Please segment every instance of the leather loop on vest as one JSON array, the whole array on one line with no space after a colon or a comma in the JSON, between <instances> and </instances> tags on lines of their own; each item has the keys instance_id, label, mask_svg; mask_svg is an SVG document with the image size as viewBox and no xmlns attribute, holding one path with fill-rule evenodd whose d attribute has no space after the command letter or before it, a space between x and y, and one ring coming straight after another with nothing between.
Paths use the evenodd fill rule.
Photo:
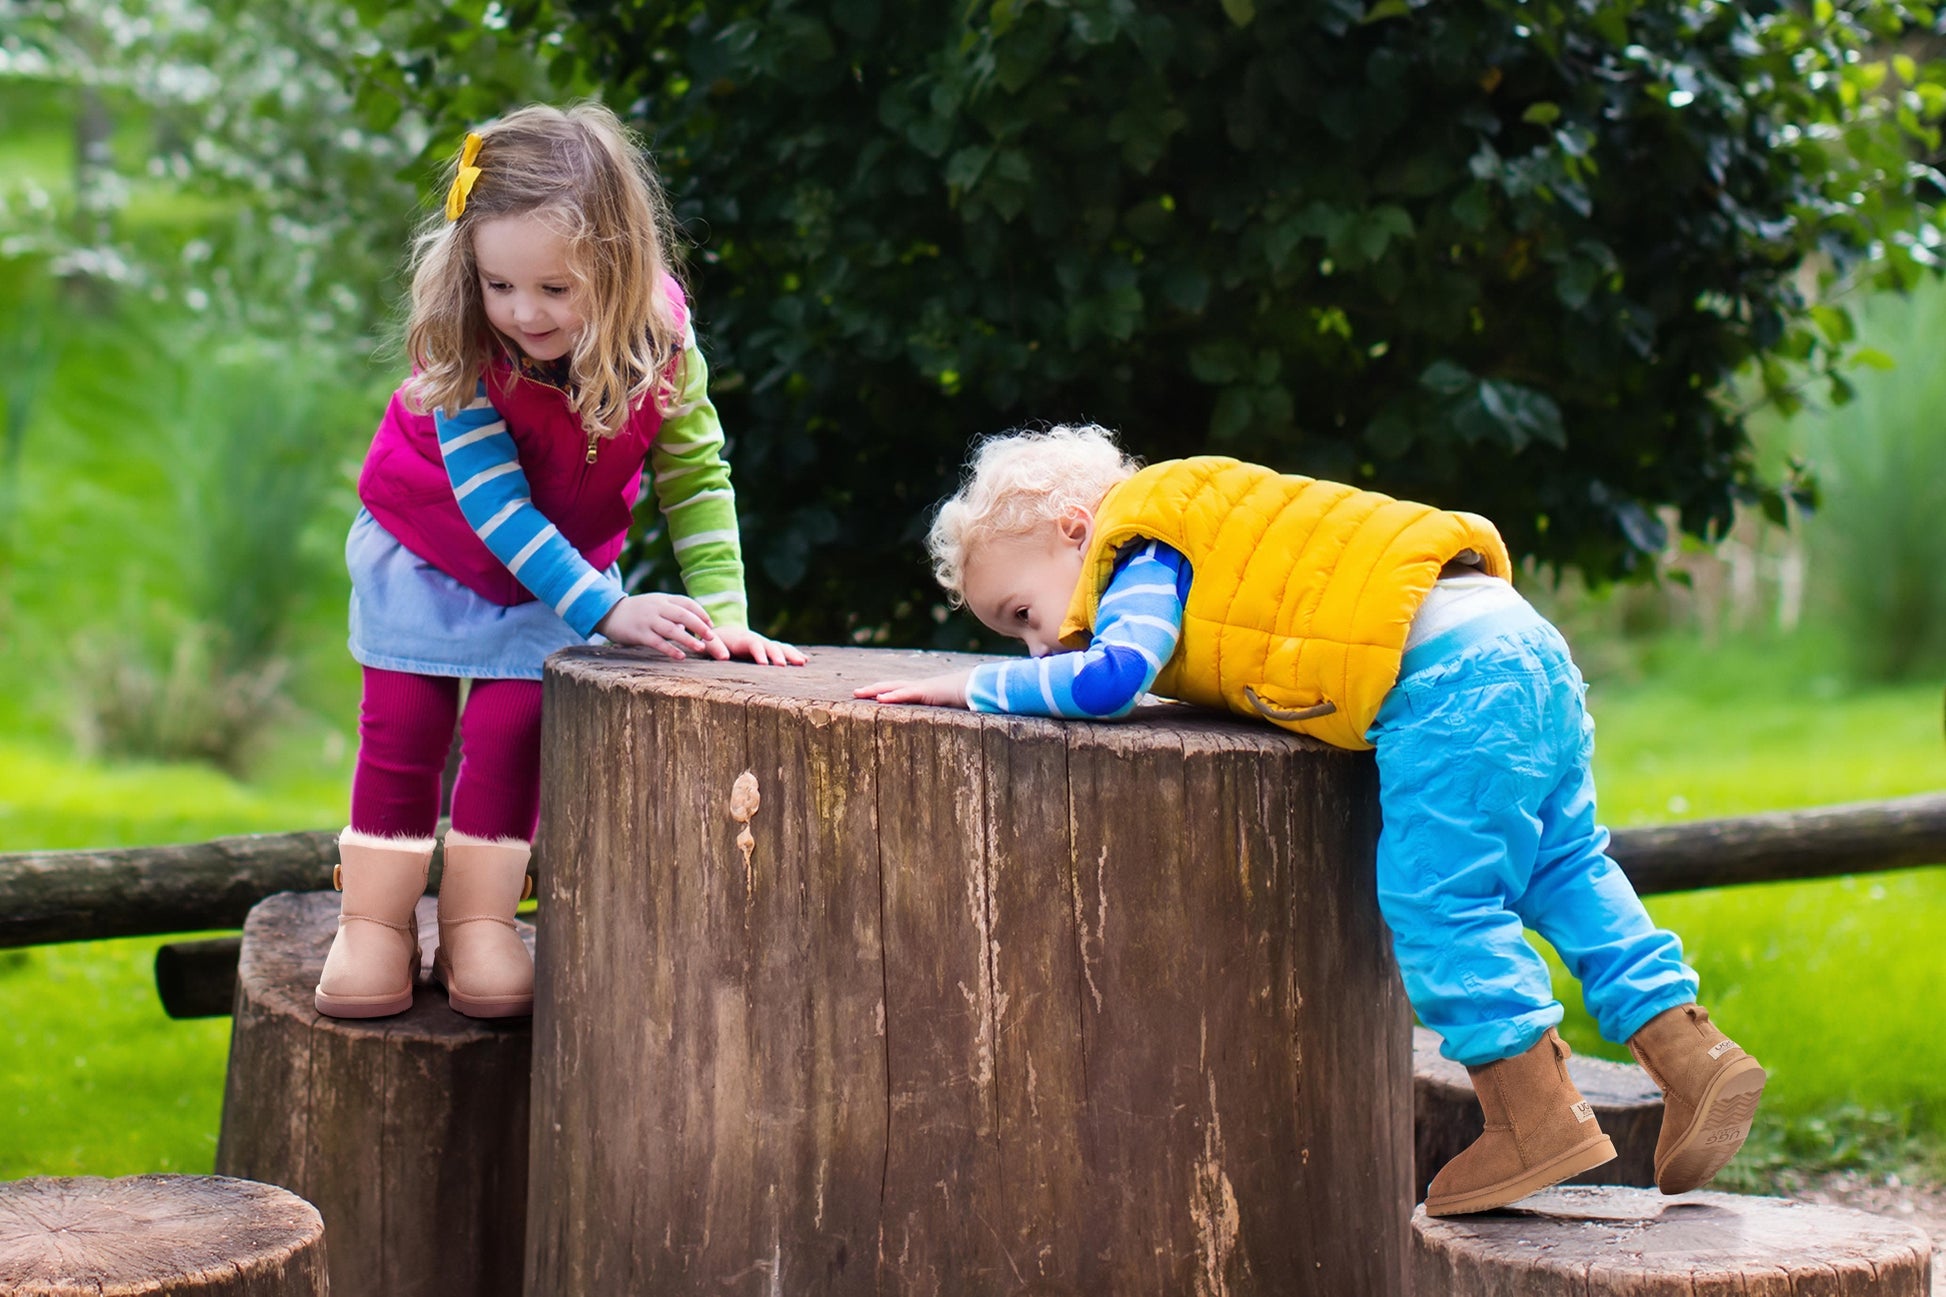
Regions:
<instances>
[{"instance_id":1,"label":"leather loop on vest","mask_svg":"<svg viewBox=\"0 0 1946 1297\"><path fill-rule=\"evenodd\" d=\"M1267 719L1275 721L1299 721L1319 718L1337 713L1337 705L1329 700L1307 708L1293 710L1274 707L1266 703L1258 696L1253 687L1245 686L1243 692L1245 697L1256 711Z\"/></svg>"}]
</instances>

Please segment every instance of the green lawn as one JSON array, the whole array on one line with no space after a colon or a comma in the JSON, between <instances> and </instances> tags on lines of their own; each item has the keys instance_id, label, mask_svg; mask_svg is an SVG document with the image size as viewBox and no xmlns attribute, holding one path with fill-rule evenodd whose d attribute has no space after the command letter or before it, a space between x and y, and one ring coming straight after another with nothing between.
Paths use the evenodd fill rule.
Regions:
<instances>
[{"instance_id":1,"label":"green lawn","mask_svg":"<svg viewBox=\"0 0 1946 1297\"><path fill-rule=\"evenodd\" d=\"M0 1180L33 1174L123 1174L150 1171L208 1172L212 1167L229 1033L228 1018L174 1023L162 1013L151 981L154 949L169 938L139 938L0 952ZM62 755L52 742L0 741L0 851L201 840L226 834L327 826L342 821L346 782L341 741L334 761L325 741L304 744L312 754L278 753L276 785L254 788L196 766L106 766Z\"/></svg>"},{"instance_id":2,"label":"green lawn","mask_svg":"<svg viewBox=\"0 0 1946 1297\"><path fill-rule=\"evenodd\" d=\"M1714 1017L1772 1071L1763 1124L1745 1163L1761 1185L1765 1161L1894 1162L1919 1154L1946 1171L1946 1040L1937 1029L1937 1009L1946 999L1946 868L1650 897L1651 915L1682 936ZM1651 679L1630 687L1597 685L1590 693L1599 728L1597 765L1604 818L1617 827L1946 790L1946 749L1939 682L1845 693L1796 653L1745 647L1713 654L1690 650L1653 665ZM1556 964L1557 992L1571 1008L1563 1033L1576 1048L1624 1059L1627 1052L1599 1040L1573 986Z\"/></svg>"},{"instance_id":3,"label":"green lawn","mask_svg":"<svg viewBox=\"0 0 1946 1297\"><path fill-rule=\"evenodd\" d=\"M1946 1040L1937 1029L1936 1006L1946 1002L1946 869L1652 898L1651 912L1682 935L1716 1016L1774 1071L1764 1117L1736 1183L1759 1186L1780 1161L1888 1163L1946 1148ZM1933 684L1846 693L1759 647L1712 655L1691 650L1651 663L1647 678L1635 684L1598 683L1590 696L1600 725L1598 768L1606 818L1621 825L1910 794L1946 788L1940 690ZM149 974L155 940L127 940L0 954L0 1174L208 1170L214 1152L228 1022L171 1023L159 1012ZM61 755L53 738L0 743L0 850L200 839L235 832L330 826L342 819L348 758L327 728L289 739L258 786L192 767L108 767ZM1564 978L1560 993L1572 1007L1565 1032L1578 1050L1602 1048Z\"/></svg>"}]
</instances>

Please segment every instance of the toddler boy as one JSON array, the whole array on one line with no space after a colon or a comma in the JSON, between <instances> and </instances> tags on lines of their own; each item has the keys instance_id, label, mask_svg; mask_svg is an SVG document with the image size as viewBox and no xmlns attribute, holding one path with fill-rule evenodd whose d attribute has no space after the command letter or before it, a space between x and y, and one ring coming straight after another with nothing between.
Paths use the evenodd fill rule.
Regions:
<instances>
[{"instance_id":1,"label":"toddler boy","mask_svg":"<svg viewBox=\"0 0 1946 1297\"><path fill-rule=\"evenodd\" d=\"M1665 1094L1665 1115L1654 1160L1657 1185L1671 1195L1707 1184L1746 1139L1767 1073L1711 1023L1675 935L1654 925L1620 869L1605 853L1609 834L1596 820L1585 687L1558 632L1512 589L1510 556L1487 520L1224 458L1198 457L1137 468L1101 427L1062 427L991 438L979 445L960 490L939 508L928 541L940 583L992 630L1024 641L1033 656L924 680L879 682L856 691L876 700L1093 720L1125 717L1146 692L1254 717L1350 749L1376 748L1383 825L1377 851L1377 894L1413 1008L1471 1075L1485 1118L1485 1132L1434 1177L1425 1203L1430 1216L1488 1211L1609 1161L1616 1152L1567 1074L1548 968L1522 935L1531 926L1555 945L1606 1038L1625 1043Z\"/></svg>"}]
</instances>

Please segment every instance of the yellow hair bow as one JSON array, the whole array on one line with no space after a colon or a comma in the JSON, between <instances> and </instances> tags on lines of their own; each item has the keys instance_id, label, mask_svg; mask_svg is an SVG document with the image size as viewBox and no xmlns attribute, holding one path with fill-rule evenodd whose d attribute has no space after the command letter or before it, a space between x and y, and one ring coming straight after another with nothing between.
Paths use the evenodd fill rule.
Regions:
<instances>
[{"instance_id":1,"label":"yellow hair bow","mask_svg":"<svg viewBox=\"0 0 1946 1297\"><path fill-rule=\"evenodd\" d=\"M472 189L480 174L480 168L474 164L484 141L479 134L470 132L466 135L458 171L446 199L445 214L448 221L456 221L463 213Z\"/></svg>"}]
</instances>

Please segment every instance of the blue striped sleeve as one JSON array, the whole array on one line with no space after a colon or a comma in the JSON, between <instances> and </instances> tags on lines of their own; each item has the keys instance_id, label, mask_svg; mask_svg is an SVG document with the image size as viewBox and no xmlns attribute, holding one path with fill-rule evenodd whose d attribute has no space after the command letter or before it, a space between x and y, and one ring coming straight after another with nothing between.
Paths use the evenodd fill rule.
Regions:
<instances>
[{"instance_id":1,"label":"blue striped sleeve","mask_svg":"<svg viewBox=\"0 0 1946 1297\"><path fill-rule=\"evenodd\" d=\"M1086 650L975 667L967 687L971 710L1080 719L1116 719L1127 715L1147 691L1177 648L1191 574L1187 560L1179 551L1159 541L1147 541L1122 558L1104 591L1093 640Z\"/></svg>"},{"instance_id":2,"label":"blue striped sleeve","mask_svg":"<svg viewBox=\"0 0 1946 1297\"><path fill-rule=\"evenodd\" d=\"M523 585L585 639L625 593L621 584L595 569L531 502L528 482L505 422L489 401L483 382L473 402L456 414L435 411L436 432L447 473L463 515L475 533Z\"/></svg>"}]
</instances>

